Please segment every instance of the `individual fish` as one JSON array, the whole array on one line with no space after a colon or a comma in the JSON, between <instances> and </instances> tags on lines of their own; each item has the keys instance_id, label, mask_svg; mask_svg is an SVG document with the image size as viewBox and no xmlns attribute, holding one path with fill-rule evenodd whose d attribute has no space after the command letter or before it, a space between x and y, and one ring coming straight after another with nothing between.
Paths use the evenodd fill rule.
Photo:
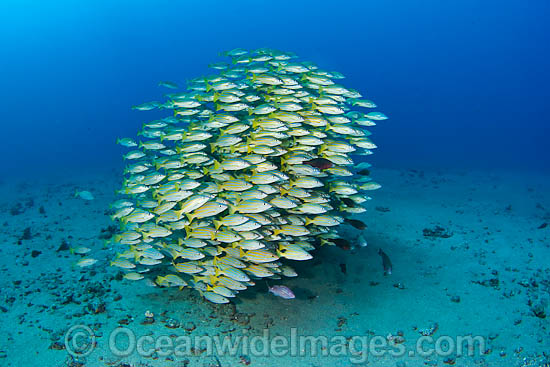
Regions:
<instances>
[{"instance_id":1,"label":"individual fish","mask_svg":"<svg viewBox=\"0 0 550 367\"><path fill-rule=\"evenodd\" d=\"M204 268L194 263L188 262L182 262L178 263L173 263L174 267L175 268L177 272L189 274L195 274L203 271L205 269Z\"/></svg>"},{"instance_id":2,"label":"individual fish","mask_svg":"<svg viewBox=\"0 0 550 367\"><path fill-rule=\"evenodd\" d=\"M363 190L369 191L372 190L376 190L380 188L381 186L381 185L375 182L369 182L359 186L360 189Z\"/></svg>"},{"instance_id":3,"label":"individual fish","mask_svg":"<svg viewBox=\"0 0 550 367\"><path fill-rule=\"evenodd\" d=\"M358 236L356 240L357 241L357 245L361 248L369 246L368 245L367 241L363 235L362 234Z\"/></svg>"},{"instance_id":4,"label":"individual fish","mask_svg":"<svg viewBox=\"0 0 550 367\"><path fill-rule=\"evenodd\" d=\"M310 232L305 226L297 225L281 225L280 228L275 229L274 231L274 235L282 234L292 236L305 236L309 234Z\"/></svg>"},{"instance_id":5,"label":"individual fish","mask_svg":"<svg viewBox=\"0 0 550 367\"><path fill-rule=\"evenodd\" d=\"M249 250L244 252L244 255L240 256L247 260L254 263L265 263L275 261L279 259L279 256L278 256L267 250L261 249L257 249L253 250Z\"/></svg>"},{"instance_id":6,"label":"individual fish","mask_svg":"<svg viewBox=\"0 0 550 367\"><path fill-rule=\"evenodd\" d=\"M165 87L171 89L177 89L179 88L177 84L173 82L167 81L161 81L157 84L160 86Z\"/></svg>"},{"instance_id":7,"label":"individual fish","mask_svg":"<svg viewBox=\"0 0 550 367\"><path fill-rule=\"evenodd\" d=\"M317 168L321 170L324 170L333 167L333 163L329 160L324 158L315 158L303 162L306 164Z\"/></svg>"},{"instance_id":8,"label":"individual fish","mask_svg":"<svg viewBox=\"0 0 550 367\"><path fill-rule=\"evenodd\" d=\"M339 217L328 215L319 215L312 218L306 218L305 223L306 226L312 224L320 226L326 226L324 227L335 226L341 224L343 219Z\"/></svg>"},{"instance_id":9,"label":"individual fish","mask_svg":"<svg viewBox=\"0 0 550 367\"><path fill-rule=\"evenodd\" d=\"M74 247L68 248L72 255L73 254L83 255L88 253L92 250L90 248L83 246L78 246Z\"/></svg>"},{"instance_id":10,"label":"individual fish","mask_svg":"<svg viewBox=\"0 0 550 367\"><path fill-rule=\"evenodd\" d=\"M384 113L380 112L371 112L364 115L368 118L372 120L380 121L388 119L388 118Z\"/></svg>"},{"instance_id":11,"label":"individual fish","mask_svg":"<svg viewBox=\"0 0 550 367\"><path fill-rule=\"evenodd\" d=\"M83 190L84 191L80 191L76 190L74 196L74 197L78 197L84 200L89 201L94 200L95 198L93 194L89 191Z\"/></svg>"},{"instance_id":12,"label":"individual fish","mask_svg":"<svg viewBox=\"0 0 550 367\"><path fill-rule=\"evenodd\" d=\"M185 213L189 213L199 208L205 204L211 199L211 195L206 195L198 194L192 196L183 203L181 205L180 209L176 212L180 214Z\"/></svg>"},{"instance_id":13,"label":"individual fish","mask_svg":"<svg viewBox=\"0 0 550 367\"><path fill-rule=\"evenodd\" d=\"M392 273L392 264L390 259L386 253L380 248L378 250L378 254L380 255L382 259L382 263L384 272L384 275L391 275Z\"/></svg>"},{"instance_id":14,"label":"individual fish","mask_svg":"<svg viewBox=\"0 0 550 367\"><path fill-rule=\"evenodd\" d=\"M159 107L160 103L155 101L151 102L149 102L134 106L131 108L141 111L147 111L155 109Z\"/></svg>"},{"instance_id":15,"label":"individual fish","mask_svg":"<svg viewBox=\"0 0 550 367\"><path fill-rule=\"evenodd\" d=\"M162 287L179 287L180 290L189 284L186 281L179 276L174 274L168 274L165 276L160 276L160 275L156 277L155 282L158 285Z\"/></svg>"},{"instance_id":16,"label":"individual fish","mask_svg":"<svg viewBox=\"0 0 550 367\"><path fill-rule=\"evenodd\" d=\"M245 200L239 202L235 205L230 205L230 210L231 214L236 213L246 214L251 213L261 213L266 211L273 207L272 205L265 201L260 199L251 199Z\"/></svg>"},{"instance_id":17,"label":"individual fish","mask_svg":"<svg viewBox=\"0 0 550 367\"><path fill-rule=\"evenodd\" d=\"M123 258L119 258L115 260L110 262L110 265L125 269L132 269L136 267L136 265L128 260Z\"/></svg>"},{"instance_id":18,"label":"individual fish","mask_svg":"<svg viewBox=\"0 0 550 367\"><path fill-rule=\"evenodd\" d=\"M340 263L339 265L340 269L343 274L347 274L347 265L344 263Z\"/></svg>"},{"instance_id":19,"label":"individual fish","mask_svg":"<svg viewBox=\"0 0 550 367\"><path fill-rule=\"evenodd\" d=\"M213 303L222 304L231 302L227 298L217 293L210 291L206 291L208 292L201 292L204 298Z\"/></svg>"},{"instance_id":20,"label":"individual fish","mask_svg":"<svg viewBox=\"0 0 550 367\"><path fill-rule=\"evenodd\" d=\"M157 265L162 263L162 260L145 257L142 257L142 258L138 260L138 263L142 265L148 266L152 266Z\"/></svg>"},{"instance_id":21,"label":"individual fish","mask_svg":"<svg viewBox=\"0 0 550 367\"><path fill-rule=\"evenodd\" d=\"M326 242L331 242L337 246L338 247L344 250L350 250L351 248L350 242L347 240L343 238L334 238L336 239L332 239L329 241Z\"/></svg>"},{"instance_id":22,"label":"individual fish","mask_svg":"<svg viewBox=\"0 0 550 367\"><path fill-rule=\"evenodd\" d=\"M207 291L210 291L227 298L231 298L235 297L235 292L231 290L230 289L220 285L216 285L212 286L211 285L207 285Z\"/></svg>"},{"instance_id":23,"label":"individual fish","mask_svg":"<svg viewBox=\"0 0 550 367\"><path fill-rule=\"evenodd\" d=\"M286 259L302 261L311 259L312 255L307 252L307 251L300 247L287 245L288 246L280 246L280 250L277 250L277 254L278 256L286 258Z\"/></svg>"},{"instance_id":24,"label":"individual fish","mask_svg":"<svg viewBox=\"0 0 550 367\"><path fill-rule=\"evenodd\" d=\"M142 223L146 222L154 217L154 214L153 214L149 212L138 208L133 211L129 214L122 218L122 222L125 223Z\"/></svg>"},{"instance_id":25,"label":"individual fish","mask_svg":"<svg viewBox=\"0 0 550 367\"><path fill-rule=\"evenodd\" d=\"M78 260L75 265L82 268L91 266L95 264L98 260L91 258L83 258L79 260Z\"/></svg>"},{"instance_id":26,"label":"individual fish","mask_svg":"<svg viewBox=\"0 0 550 367\"><path fill-rule=\"evenodd\" d=\"M356 219L346 218L345 217L344 221L359 230L365 230L367 226L361 221Z\"/></svg>"},{"instance_id":27,"label":"individual fish","mask_svg":"<svg viewBox=\"0 0 550 367\"><path fill-rule=\"evenodd\" d=\"M123 275L124 280L125 279L135 281L139 280L144 279L144 275L140 273L136 272L130 272Z\"/></svg>"},{"instance_id":28,"label":"individual fish","mask_svg":"<svg viewBox=\"0 0 550 367\"><path fill-rule=\"evenodd\" d=\"M128 147L137 147L138 145L133 138L117 138L116 143L123 146Z\"/></svg>"},{"instance_id":29,"label":"individual fish","mask_svg":"<svg viewBox=\"0 0 550 367\"><path fill-rule=\"evenodd\" d=\"M268 287L269 292L275 295L284 299L293 299L296 297L295 296L291 289L285 286L281 285L276 285L274 286Z\"/></svg>"},{"instance_id":30,"label":"individual fish","mask_svg":"<svg viewBox=\"0 0 550 367\"><path fill-rule=\"evenodd\" d=\"M215 216L226 210L228 207L228 205L217 202L211 201L202 205L196 209L192 212L187 214L190 223L196 218L205 218Z\"/></svg>"}]
</instances>

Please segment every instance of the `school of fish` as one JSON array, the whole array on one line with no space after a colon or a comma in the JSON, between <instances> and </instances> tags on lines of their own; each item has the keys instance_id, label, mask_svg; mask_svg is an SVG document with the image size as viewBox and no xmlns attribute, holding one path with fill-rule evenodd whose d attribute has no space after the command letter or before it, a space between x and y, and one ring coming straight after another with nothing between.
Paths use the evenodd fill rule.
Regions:
<instances>
[{"instance_id":1,"label":"school of fish","mask_svg":"<svg viewBox=\"0 0 550 367\"><path fill-rule=\"evenodd\" d=\"M168 110L170 116L145 123L138 134L140 141L130 138L118 139L118 143L130 149L125 155L124 183L119 192L122 197L111 205L111 218L119 223L121 231L112 238L119 251L110 264L125 270L124 278L135 281L147 279L150 284L162 287L194 288L212 303L225 303L263 277L271 280L298 276L289 263L311 259L310 252L322 245L334 245L340 236L337 229L344 219L364 211L369 191L381 187L367 175L357 175L358 170L365 171L370 165L365 162L355 165L353 157L371 154L376 145L370 140L367 128L388 117L382 113L373 111L376 105L356 91L335 82L344 78L341 73L321 70L311 62L299 61L295 54L268 49L249 51L237 49L224 53L231 61L209 65L218 73L189 81L186 90L181 91L176 83L164 81L158 84L171 90L164 102L150 102L133 107L138 110Z\"/></svg>"}]
</instances>

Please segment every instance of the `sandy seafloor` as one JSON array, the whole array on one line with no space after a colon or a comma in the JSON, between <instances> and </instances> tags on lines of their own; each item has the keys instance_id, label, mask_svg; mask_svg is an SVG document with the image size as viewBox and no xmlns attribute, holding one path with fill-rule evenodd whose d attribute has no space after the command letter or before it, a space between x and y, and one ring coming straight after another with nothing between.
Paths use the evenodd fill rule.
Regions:
<instances>
[{"instance_id":1,"label":"sandy seafloor","mask_svg":"<svg viewBox=\"0 0 550 367\"><path fill-rule=\"evenodd\" d=\"M550 346L550 227L543 224L550 221L550 177L530 173L391 170L375 169L372 176L384 187L373 193L368 212L358 217L368 224L365 235L369 243L367 247L350 251L325 246L315 253L314 260L293 264L301 276L272 284L285 284L295 291L297 299L285 300L269 294L263 281L258 281L257 291L245 291L233 305L214 305L202 300L195 291L153 288L143 283L117 279L118 270L107 263L116 250L110 244L105 248L101 236L112 223L105 213L119 183L121 173L116 170L77 176L66 174L29 180L5 179L0 184L1 239L0 244L0 366L245 366L429 366L548 366ZM109 348L109 336L121 324L139 337L211 336L261 335L267 327L270 337L290 335L292 327L301 336L360 336L405 346L407 354L398 357L369 355L367 361L356 364L365 355L332 350L333 356L311 355L310 351L298 356L266 356L248 351L227 355L211 356L199 346L188 355L114 356ZM482 352L477 347L473 356L444 355L410 356L422 332L432 334L433 344L425 344L425 351L437 342L454 341L459 336L481 336L487 341ZM96 336L96 348L84 358L72 358L64 347L64 334L73 325L88 325ZM92 256L100 261L94 266L82 269L72 266L79 257L62 248L63 240L70 246L84 245L93 249ZM393 261L393 274L384 277L378 248L382 248ZM76 188L91 190L97 199L89 202L72 197ZM423 231L441 226L450 237L425 237ZM154 324L142 325L147 309L155 314ZM21 239L26 227L30 228L30 239ZM340 270L341 263L347 264L347 275ZM124 347L122 339L118 339L118 347Z\"/></svg>"}]
</instances>

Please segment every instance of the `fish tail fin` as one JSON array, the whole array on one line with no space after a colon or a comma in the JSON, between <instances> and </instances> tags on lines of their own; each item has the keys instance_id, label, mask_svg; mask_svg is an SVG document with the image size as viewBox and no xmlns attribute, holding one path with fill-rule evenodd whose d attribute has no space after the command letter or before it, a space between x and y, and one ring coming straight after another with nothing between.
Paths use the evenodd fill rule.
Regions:
<instances>
[{"instance_id":1,"label":"fish tail fin","mask_svg":"<svg viewBox=\"0 0 550 367\"><path fill-rule=\"evenodd\" d=\"M214 170L216 170L220 169L220 165L221 166L219 162L216 160L214 160Z\"/></svg>"},{"instance_id":2,"label":"fish tail fin","mask_svg":"<svg viewBox=\"0 0 550 367\"><path fill-rule=\"evenodd\" d=\"M190 225L195 217L190 213L187 213L185 214L187 218L189 221L189 225Z\"/></svg>"}]
</instances>

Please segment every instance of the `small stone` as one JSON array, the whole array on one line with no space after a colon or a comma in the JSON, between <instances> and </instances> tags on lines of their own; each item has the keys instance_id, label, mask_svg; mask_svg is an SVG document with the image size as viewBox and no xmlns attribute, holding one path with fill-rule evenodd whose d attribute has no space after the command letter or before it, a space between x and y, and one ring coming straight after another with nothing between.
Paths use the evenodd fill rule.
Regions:
<instances>
[{"instance_id":1,"label":"small stone","mask_svg":"<svg viewBox=\"0 0 550 367\"><path fill-rule=\"evenodd\" d=\"M337 325L339 328L343 326L343 325L347 323L347 319L344 317L338 317Z\"/></svg>"},{"instance_id":2,"label":"small stone","mask_svg":"<svg viewBox=\"0 0 550 367\"><path fill-rule=\"evenodd\" d=\"M58 350L64 350L65 348L65 344L61 342L58 341L54 341L49 347L49 349Z\"/></svg>"},{"instance_id":3,"label":"small stone","mask_svg":"<svg viewBox=\"0 0 550 367\"><path fill-rule=\"evenodd\" d=\"M392 340L394 344L401 344L405 342L405 338L402 336L397 335L395 336L394 336Z\"/></svg>"},{"instance_id":4,"label":"small stone","mask_svg":"<svg viewBox=\"0 0 550 367\"><path fill-rule=\"evenodd\" d=\"M250 365L251 361L249 357L246 355L242 355L238 358L240 358L240 363L247 366Z\"/></svg>"},{"instance_id":5,"label":"small stone","mask_svg":"<svg viewBox=\"0 0 550 367\"><path fill-rule=\"evenodd\" d=\"M149 325L154 323L155 321L154 317L145 317L144 321L141 322L142 325Z\"/></svg>"},{"instance_id":6,"label":"small stone","mask_svg":"<svg viewBox=\"0 0 550 367\"><path fill-rule=\"evenodd\" d=\"M62 242L56 251L56 252L65 251L69 250L69 243L68 245L67 241L63 240Z\"/></svg>"},{"instance_id":7,"label":"small stone","mask_svg":"<svg viewBox=\"0 0 550 367\"><path fill-rule=\"evenodd\" d=\"M181 327L180 326L180 322L177 320L172 318L168 318L165 323L165 327L173 329Z\"/></svg>"},{"instance_id":8,"label":"small stone","mask_svg":"<svg viewBox=\"0 0 550 367\"><path fill-rule=\"evenodd\" d=\"M531 308L531 310L535 316L542 319L546 318L546 314L544 308L545 307L541 304L537 304Z\"/></svg>"},{"instance_id":9,"label":"small stone","mask_svg":"<svg viewBox=\"0 0 550 367\"><path fill-rule=\"evenodd\" d=\"M445 359L442 361L446 364L451 365L455 365L456 361L456 359L451 357L446 359Z\"/></svg>"},{"instance_id":10,"label":"small stone","mask_svg":"<svg viewBox=\"0 0 550 367\"><path fill-rule=\"evenodd\" d=\"M186 331L190 332L196 329L196 326L194 322L190 321L187 321L183 326L183 327Z\"/></svg>"},{"instance_id":11,"label":"small stone","mask_svg":"<svg viewBox=\"0 0 550 367\"><path fill-rule=\"evenodd\" d=\"M28 240L32 239L31 229L30 227L26 227L23 232L22 236L21 237L22 240Z\"/></svg>"}]
</instances>

